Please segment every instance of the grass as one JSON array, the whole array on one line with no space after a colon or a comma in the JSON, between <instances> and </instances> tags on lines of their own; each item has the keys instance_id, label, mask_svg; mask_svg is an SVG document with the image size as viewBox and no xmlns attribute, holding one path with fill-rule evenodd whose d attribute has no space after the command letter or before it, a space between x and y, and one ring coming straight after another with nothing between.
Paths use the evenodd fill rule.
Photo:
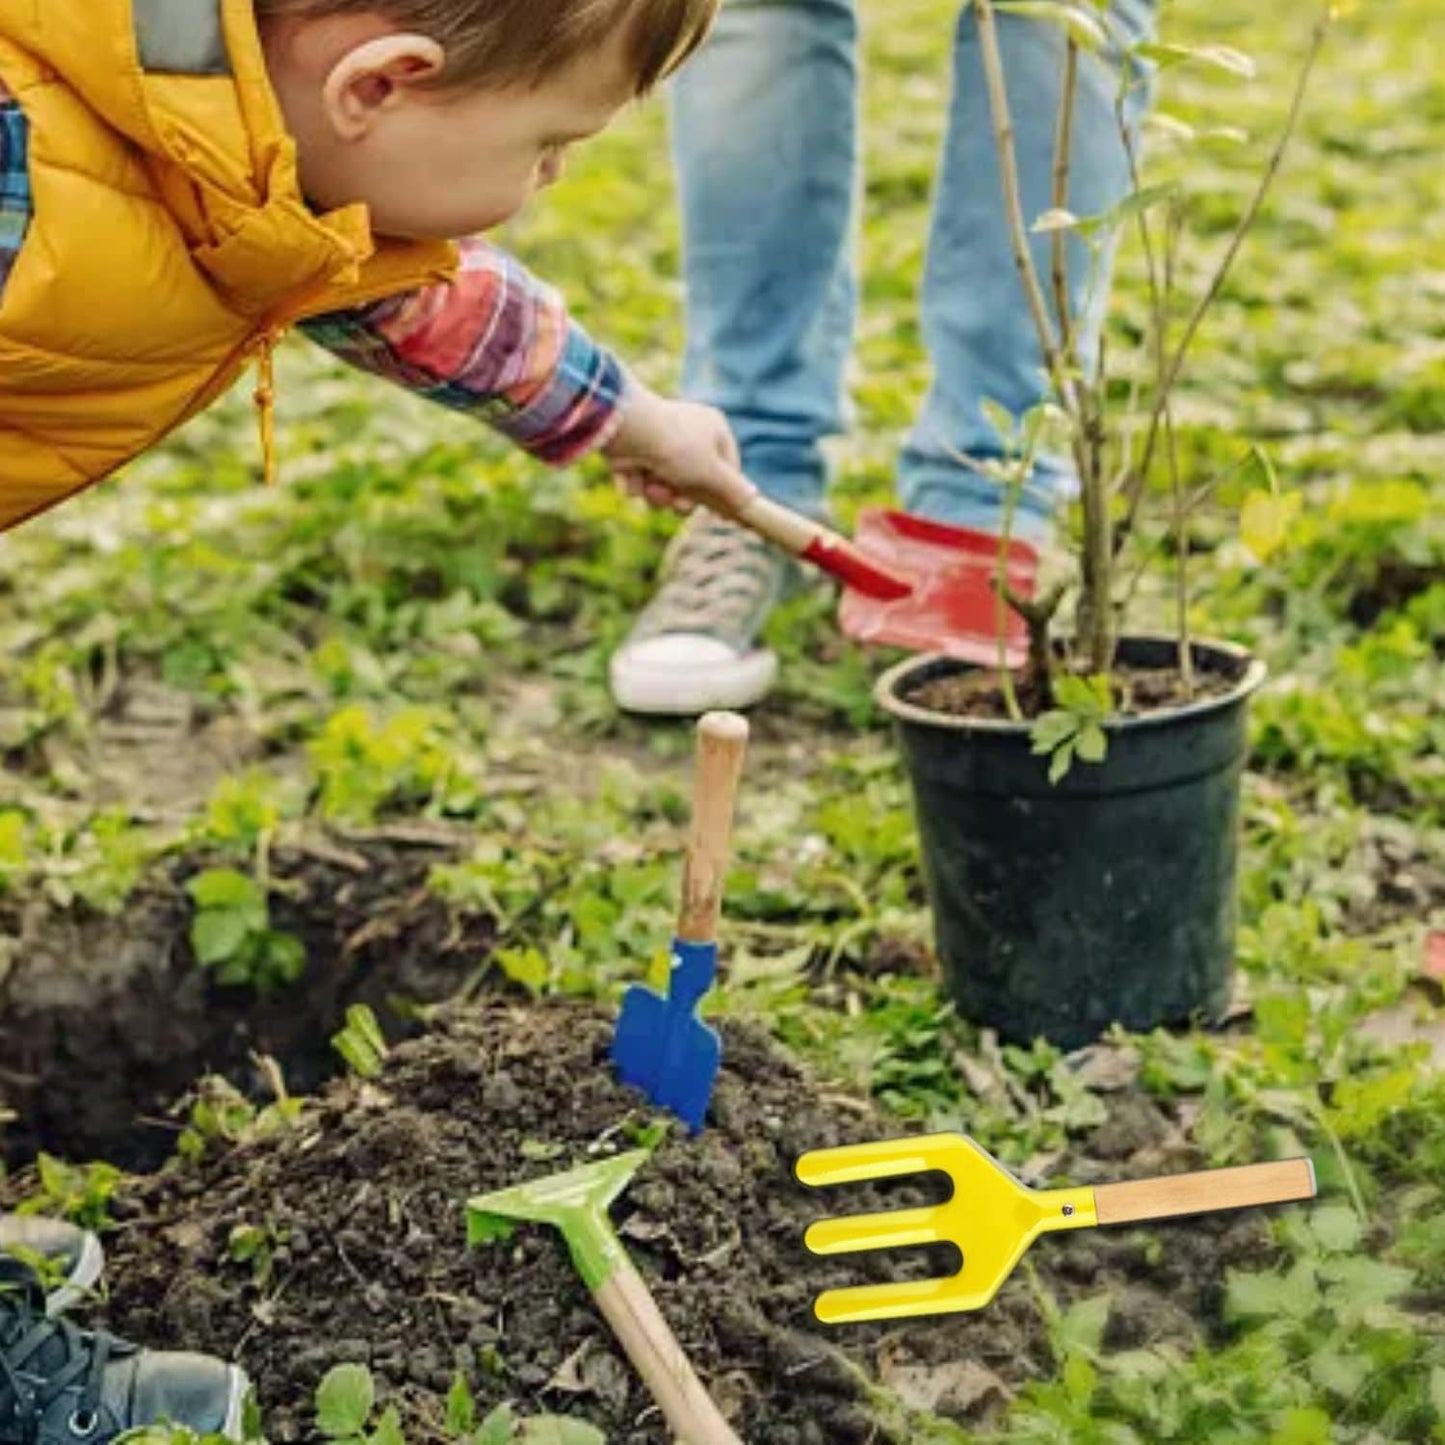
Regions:
<instances>
[{"instance_id":1,"label":"grass","mask_svg":"<svg viewBox=\"0 0 1445 1445\"><path fill-rule=\"evenodd\" d=\"M1445 80L1422 57L1433 0L1397 0L1347 17L1332 40L1281 184L1201 340L1177 413L1187 467L1199 471L1259 438L1306 503L1288 547L1264 568L1245 558L1227 505L1197 523L1195 624L1258 648L1274 674L1256 709L1242 884L1241 966L1253 1015L1247 1028L1130 1040L1143 1090L1187 1101L1196 1143L1219 1163L1308 1148L1321 1169L1321 1205L1280 1218L1289 1271L1226 1281L1230 1337L1188 1359L1106 1350L1088 1315L1058 1320L1057 1376L1032 1388L997 1430L1016 1441L1445 1440L1445 1348L1438 1317L1445 1276L1445 1088L1429 1057L1441 1033L1438 989L1417 981L1424 929L1445 925L1445 272ZM222 961L263 972L276 963L265 908L267 850L290 829L428 816L465 823L478 845L433 880L452 905L499 918L503 969L530 988L606 992L669 935L689 732L618 719L603 690L605 658L643 597L670 523L624 503L597 471L547 475L462 421L368 384L294 343L280 359L283 488L263 491L245 387L117 481L0 544L0 892L115 912L168 853L218 853L238 870L202 925ZM727 925L728 1009L766 1017L781 1038L907 1117L965 1128L1022 1166L1095 1121L1107 1103L1047 1049L998 1055L1013 1088L981 1095L955 1064L986 1043L948 1011L937 984L901 966L929 941L906 785L869 693L876 662L837 642L823 597L793 602L770 626L786 681L757 721ZM928 380L914 304L946 87L950 9L936 0L866 0L868 162L855 430L838 448L840 514L887 495L893 456ZM662 108L650 105L578 159L567 182L506 237L650 382L673 384L683 334ZM1168 77L1161 106L1199 125L1243 127L1243 147L1153 141L1151 171L1186 183L1193 223L1221 242L1282 112L1310 16L1235 0L1178 0L1169 13L1176 37L1239 46L1260 60L1252 82L1184 68ZM117 753L104 722L109 704L137 687L242 741L246 769ZM1145 303L1138 255L1121 262L1121 337Z\"/></svg>"}]
</instances>

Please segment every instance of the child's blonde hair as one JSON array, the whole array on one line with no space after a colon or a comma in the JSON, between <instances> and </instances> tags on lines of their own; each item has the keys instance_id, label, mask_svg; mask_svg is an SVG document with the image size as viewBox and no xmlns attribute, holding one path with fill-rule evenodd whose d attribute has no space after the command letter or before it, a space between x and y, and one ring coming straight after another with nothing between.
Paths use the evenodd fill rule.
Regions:
<instances>
[{"instance_id":1,"label":"child's blonde hair","mask_svg":"<svg viewBox=\"0 0 1445 1445\"><path fill-rule=\"evenodd\" d=\"M399 26L434 38L448 53L442 84L534 84L601 47L622 28L639 95L646 92L684 62L707 36L721 0L255 0L260 17L313 17L349 13L375 13Z\"/></svg>"}]
</instances>

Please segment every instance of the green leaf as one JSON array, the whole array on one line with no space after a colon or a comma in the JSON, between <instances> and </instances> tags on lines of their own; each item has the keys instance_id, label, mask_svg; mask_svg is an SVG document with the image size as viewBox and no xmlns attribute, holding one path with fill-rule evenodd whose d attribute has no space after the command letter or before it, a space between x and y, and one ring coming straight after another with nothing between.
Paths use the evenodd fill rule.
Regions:
<instances>
[{"instance_id":1,"label":"green leaf","mask_svg":"<svg viewBox=\"0 0 1445 1445\"><path fill-rule=\"evenodd\" d=\"M595 1428L581 1421L565 1417L545 1416L524 1420L518 1439L526 1445L606 1445L606 1437Z\"/></svg>"},{"instance_id":2,"label":"green leaf","mask_svg":"<svg viewBox=\"0 0 1445 1445\"><path fill-rule=\"evenodd\" d=\"M1033 753L1037 755L1052 753L1055 749L1075 736L1078 730L1078 720L1072 713L1062 710L1052 710L1041 715L1032 725L1030 732Z\"/></svg>"},{"instance_id":3,"label":"green leaf","mask_svg":"<svg viewBox=\"0 0 1445 1445\"><path fill-rule=\"evenodd\" d=\"M1074 748L1072 743L1064 743L1053 754L1048 774L1049 781L1052 785L1059 783L1069 772L1072 765Z\"/></svg>"},{"instance_id":4,"label":"green leaf","mask_svg":"<svg viewBox=\"0 0 1445 1445\"><path fill-rule=\"evenodd\" d=\"M1088 720L1102 721L1108 717L1113 709L1112 691L1107 676L1080 676L1066 672L1055 681L1055 695L1060 706L1075 717Z\"/></svg>"},{"instance_id":5,"label":"green leaf","mask_svg":"<svg viewBox=\"0 0 1445 1445\"><path fill-rule=\"evenodd\" d=\"M494 952L493 957L497 965L509 980L518 984L534 995L539 995L547 986L550 975L550 966L546 958L534 946L521 949L499 948Z\"/></svg>"},{"instance_id":6,"label":"green leaf","mask_svg":"<svg viewBox=\"0 0 1445 1445\"><path fill-rule=\"evenodd\" d=\"M263 986L273 984L286 985L294 982L305 972L306 958L305 946L299 938L287 933L267 929L259 941L264 960L264 968L258 982Z\"/></svg>"},{"instance_id":7,"label":"green leaf","mask_svg":"<svg viewBox=\"0 0 1445 1445\"><path fill-rule=\"evenodd\" d=\"M1081 1355L1073 1355L1067 1360L1063 1372L1063 1381L1065 1389L1071 1399L1079 1406L1086 1405L1093 1397L1097 1384L1097 1372L1091 1363Z\"/></svg>"},{"instance_id":8,"label":"green leaf","mask_svg":"<svg viewBox=\"0 0 1445 1445\"><path fill-rule=\"evenodd\" d=\"M1151 130L1176 140L1189 141L1195 139L1198 133L1195 127L1169 112L1156 109L1146 117L1146 125Z\"/></svg>"},{"instance_id":9,"label":"green leaf","mask_svg":"<svg viewBox=\"0 0 1445 1445\"><path fill-rule=\"evenodd\" d=\"M1040 234L1048 234L1077 228L1080 218L1067 208L1051 208L1037 217L1031 227L1032 232Z\"/></svg>"},{"instance_id":10,"label":"green leaf","mask_svg":"<svg viewBox=\"0 0 1445 1445\"><path fill-rule=\"evenodd\" d=\"M375 1402L375 1385L370 1371L364 1365L342 1364L332 1368L322 1380L316 1392L316 1425L323 1434L333 1439L356 1435L364 1429Z\"/></svg>"},{"instance_id":11,"label":"green leaf","mask_svg":"<svg viewBox=\"0 0 1445 1445\"><path fill-rule=\"evenodd\" d=\"M491 1411L472 1440L472 1445L509 1445L513 1438L515 1419L511 1406L504 1402Z\"/></svg>"},{"instance_id":12,"label":"green leaf","mask_svg":"<svg viewBox=\"0 0 1445 1445\"><path fill-rule=\"evenodd\" d=\"M1103 25L1092 15L1060 0L995 0L994 9L1001 13L1007 13L1056 25L1064 30L1081 48L1093 51L1101 49L1107 43L1107 34Z\"/></svg>"},{"instance_id":13,"label":"green leaf","mask_svg":"<svg viewBox=\"0 0 1445 1445\"><path fill-rule=\"evenodd\" d=\"M1099 230L1120 228L1131 219L1145 214L1150 210L1170 200L1181 191L1177 182L1167 182L1144 187L1130 193L1108 210L1097 215L1080 219L1076 227L1086 234Z\"/></svg>"},{"instance_id":14,"label":"green leaf","mask_svg":"<svg viewBox=\"0 0 1445 1445\"><path fill-rule=\"evenodd\" d=\"M515 1236L515 1223L506 1217L468 1208L466 1219L467 1243L470 1248L509 1240Z\"/></svg>"},{"instance_id":15,"label":"green leaf","mask_svg":"<svg viewBox=\"0 0 1445 1445\"><path fill-rule=\"evenodd\" d=\"M1331 1445L1335 1438L1332 1417L1326 1412L1316 1407L1296 1407L1288 1410L1283 1414L1275 1431L1269 1438L1269 1445Z\"/></svg>"},{"instance_id":16,"label":"green leaf","mask_svg":"<svg viewBox=\"0 0 1445 1445\"><path fill-rule=\"evenodd\" d=\"M1189 46L1171 43L1149 42L1134 47L1133 54L1152 62L1163 70L1187 63L1200 63L1242 78L1252 78L1256 72L1255 62L1241 51L1222 45Z\"/></svg>"},{"instance_id":17,"label":"green leaf","mask_svg":"<svg viewBox=\"0 0 1445 1445\"><path fill-rule=\"evenodd\" d=\"M460 1435L471 1431L475 1424L475 1402L464 1375L458 1370L446 1398L446 1427L449 1434Z\"/></svg>"},{"instance_id":18,"label":"green leaf","mask_svg":"<svg viewBox=\"0 0 1445 1445\"><path fill-rule=\"evenodd\" d=\"M264 898L255 880L245 874L232 869L214 869L202 872L190 880L186 888L194 902L202 909L222 909L253 910L259 908L264 912Z\"/></svg>"},{"instance_id":19,"label":"green leaf","mask_svg":"<svg viewBox=\"0 0 1445 1445\"><path fill-rule=\"evenodd\" d=\"M368 1445L407 1445L401 1428L400 1419L396 1407L389 1405L384 1412Z\"/></svg>"},{"instance_id":20,"label":"green leaf","mask_svg":"<svg viewBox=\"0 0 1445 1445\"><path fill-rule=\"evenodd\" d=\"M1258 1317L1303 1320L1321 1306L1322 1296L1307 1265L1301 1265L1284 1275L1264 1273L1231 1275L1227 1285L1225 1307L1227 1316L1234 1319Z\"/></svg>"},{"instance_id":21,"label":"green leaf","mask_svg":"<svg viewBox=\"0 0 1445 1445\"><path fill-rule=\"evenodd\" d=\"M364 1078L375 1077L380 1073L389 1050L375 1015L366 1004L353 1004L346 1010L346 1027L331 1037L332 1045L357 1075Z\"/></svg>"},{"instance_id":22,"label":"green leaf","mask_svg":"<svg viewBox=\"0 0 1445 1445\"><path fill-rule=\"evenodd\" d=\"M214 909L199 913L193 920L190 931L191 943L197 959L203 965L213 965L235 957L240 952L251 932L246 916L237 910Z\"/></svg>"},{"instance_id":23,"label":"green leaf","mask_svg":"<svg viewBox=\"0 0 1445 1445\"><path fill-rule=\"evenodd\" d=\"M1321 1388L1345 1399L1352 1399L1368 1376L1372 1367L1368 1357L1362 1354L1345 1354L1328 1344L1310 1357L1308 1367L1310 1378Z\"/></svg>"},{"instance_id":24,"label":"green leaf","mask_svg":"<svg viewBox=\"0 0 1445 1445\"><path fill-rule=\"evenodd\" d=\"M1012 440L1017 430L1017 419L1013 412L992 398L986 397L980 403L980 410L991 427L1007 442Z\"/></svg>"},{"instance_id":25,"label":"green leaf","mask_svg":"<svg viewBox=\"0 0 1445 1445\"><path fill-rule=\"evenodd\" d=\"M26 820L24 815L17 811L0 812L0 868L20 868L24 864L26 856Z\"/></svg>"},{"instance_id":26,"label":"green leaf","mask_svg":"<svg viewBox=\"0 0 1445 1445\"><path fill-rule=\"evenodd\" d=\"M1099 1294L1082 1299L1068 1308L1058 1323L1058 1340L1064 1352L1071 1354L1093 1354L1099 1352L1110 1312L1110 1298L1108 1294Z\"/></svg>"},{"instance_id":27,"label":"green leaf","mask_svg":"<svg viewBox=\"0 0 1445 1445\"><path fill-rule=\"evenodd\" d=\"M1432 1367L1430 1375L1429 1387L1431 1402L1436 1412L1441 1418L1445 1420L1445 1367L1437 1365Z\"/></svg>"},{"instance_id":28,"label":"green leaf","mask_svg":"<svg viewBox=\"0 0 1445 1445\"><path fill-rule=\"evenodd\" d=\"M1302 496L1298 493L1280 495L1264 491L1253 491L1245 499L1240 518L1240 538L1247 550L1260 562L1268 561L1284 544L1302 508Z\"/></svg>"},{"instance_id":29,"label":"green leaf","mask_svg":"<svg viewBox=\"0 0 1445 1445\"><path fill-rule=\"evenodd\" d=\"M1361 1309L1369 1305L1386 1303L1407 1293L1415 1283L1415 1272L1408 1268L1365 1256L1348 1256L1326 1260L1320 1266L1319 1273L1329 1281L1332 1302L1338 1301L1337 1306L1347 1303Z\"/></svg>"},{"instance_id":30,"label":"green leaf","mask_svg":"<svg viewBox=\"0 0 1445 1445\"><path fill-rule=\"evenodd\" d=\"M1310 1219L1310 1228L1316 1239L1324 1250L1334 1253L1347 1253L1355 1249L1360 1240L1362 1232L1361 1222L1353 1208L1341 1205L1330 1205L1316 1209Z\"/></svg>"},{"instance_id":31,"label":"green leaf","mask_svg":"<svg viewBox=\"0 0 1445 1445\"><path fill-rule=\"evenodd\" d=\"M1102 763L1106 757L1108 744L1107 734L1097 723L1089 722L1080 728L1075 746L1078 757L1084 761L1095 764Z\"/></svg>"}]
</instances>

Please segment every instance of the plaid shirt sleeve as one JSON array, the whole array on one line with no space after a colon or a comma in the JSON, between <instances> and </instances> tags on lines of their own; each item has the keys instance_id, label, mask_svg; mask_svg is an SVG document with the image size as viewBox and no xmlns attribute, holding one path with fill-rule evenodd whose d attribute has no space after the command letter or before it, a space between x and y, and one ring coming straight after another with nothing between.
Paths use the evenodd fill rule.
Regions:
<instances>
[{"instance_id":1,"label":"plaid shirt sleeve","mask_svg":"<svg viewBox=\"0 0 1445 1445\"><path fill-rule=\"evenodd\" d=\"M0 293L3 289L22 245L32 215L32 201L28 167L28 124L21 108L9 100L4 89L0 86Z\"/></svg>"},{"instance_id":2,"label":"plaid shirt sleeve","mask_svg":"<svg viewBox=\"0 0 1445 1445\"><path fill-rule=\"evenodd\" d=\"M464 241L456 279L354 310L328 314L302 324L307 335L349 363L456 410L473 414L543 461L560 466L608 442L619 424L627 380L620 363L571 320L558 293L529 274L515 259L485 241Z\"/></svg>"}]
</instances>

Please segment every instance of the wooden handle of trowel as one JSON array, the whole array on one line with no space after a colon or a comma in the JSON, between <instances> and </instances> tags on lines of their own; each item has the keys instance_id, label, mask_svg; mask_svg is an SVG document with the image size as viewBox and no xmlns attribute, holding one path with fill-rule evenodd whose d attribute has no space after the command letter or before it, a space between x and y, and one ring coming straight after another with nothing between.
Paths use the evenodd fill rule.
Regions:
<instances>
[{"instance_id":1,"label":"wooden handle of trowel","mask_svg":"<svg viewBox=\"0 0 1445 1445\"><path fill-rule=\"evenodd\" d=\"M715 940L721 912L725 874L728 862L735 801L749 733L747 720L734 712L715 712L704 715L697 725L697 751L692 823L685 861L678 936L687 943L709 943Z\"/></svg>"},{"instance_id":2,"label":"wooden handle of trowel","mask_svg":"<svg viewBox=\"0 0 1445 1445\"><path fill-rule=\"evenodd\" d=\"M1309 1199L1317 1194L1312 1160L1302 1157L1280 1161L1098 1186L1094 1189L1097 1223L1107 1225Z\"/></svg>"},{"instance_id":3,"label":"wooden handle of trowel","mask_svg":"<svg viewBox=\"0 0 1445 1445\"><path fill-rule=\"evenodd\" d=\"M864 595L887 601L895 601L913 592L912 583L889 568L867 556L855 545L837 532L758 493L732 514L732 519L786 551L813 564Z\"/></svg>"},{"instance_id":4,"label":"wooden handle of trowel","mask_svg":"<svg viewBox=\"0 0 1445 1445\"><path fill-rule=\"evenodd\" d=\"M638 1272L631 1264L624 1264L594 1291L594 1299L635 1368L643 1378L676 1439L687 1445L743 1445L701 1382Z\"/></svg>"}]
</instances>

